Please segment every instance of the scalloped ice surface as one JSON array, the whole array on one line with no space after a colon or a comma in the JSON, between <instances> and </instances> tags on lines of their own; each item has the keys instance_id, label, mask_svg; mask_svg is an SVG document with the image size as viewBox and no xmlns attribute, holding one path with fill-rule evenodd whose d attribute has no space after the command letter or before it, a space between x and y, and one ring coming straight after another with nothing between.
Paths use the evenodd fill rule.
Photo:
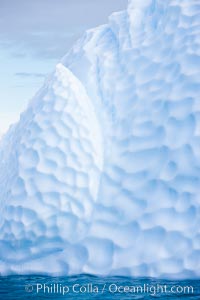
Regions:
<instances>
[{"instance_id":1,"label":"scalloped ice surface","mask_svg":"<svg viewBox=\"0 0 200 300\"><path fill-rule=\"evenodd\" d=\"M50 76L22 115L19 123L13 126L2 140L0 148L0 269L2 274L18 273L75 274L80 273L162 277L200 277L200 106L198 100L200 89L200 4L198 0L131 0L127 10L111 15L108 24L86 32L83 37L62 60L57 66L55 73Z\"/></svg>"}]
</instances>

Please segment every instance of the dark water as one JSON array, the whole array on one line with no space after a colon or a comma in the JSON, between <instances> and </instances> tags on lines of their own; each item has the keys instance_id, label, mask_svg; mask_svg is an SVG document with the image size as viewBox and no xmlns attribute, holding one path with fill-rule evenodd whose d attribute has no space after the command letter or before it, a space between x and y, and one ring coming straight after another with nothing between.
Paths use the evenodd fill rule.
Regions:
<instances>
[{"instance_id":1,"label":"dark water","mask_svg":"<svg viewBox=\"0 0 200 300\"><path fill-rule=\"evenodd\" d=\"M22 300L27 299L96 299L118 299L122 300L131 299L180 299L200 299L200 280L171 281L169 280L160 280L148 278L112 277L97 277L85 275L79 275L81 276L63 277L31 276L18 276L0 277L0 299L3 300L18 299Z\"/></svg>"}]
</instances>

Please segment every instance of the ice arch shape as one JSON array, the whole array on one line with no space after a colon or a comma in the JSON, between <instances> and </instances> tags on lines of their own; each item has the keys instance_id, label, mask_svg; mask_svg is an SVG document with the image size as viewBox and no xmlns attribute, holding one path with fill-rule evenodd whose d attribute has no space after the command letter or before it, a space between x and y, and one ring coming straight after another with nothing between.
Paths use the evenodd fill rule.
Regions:
<instances>
[{"instance_id":1,"label":"ice arch shape","mask_svg":"<svg viewBox=\"0 0 200 300\"><path fill-rule=\"evenodd\" d=\"M200 4L194 0L154 0L143 1L131 0L127 10L113 14L106 25L87 31L83 37L63 59L21 116L19 123L13 126L0 142L0 206L1 210L0 251L0 269L2 274L18 273L76 274L80 273L164 277L200 277L200 218L199 199L200 179L199 175L200 165L200 115L198 97L200 90L200 59L199 54Z\"/></svg>"}]
</instances>

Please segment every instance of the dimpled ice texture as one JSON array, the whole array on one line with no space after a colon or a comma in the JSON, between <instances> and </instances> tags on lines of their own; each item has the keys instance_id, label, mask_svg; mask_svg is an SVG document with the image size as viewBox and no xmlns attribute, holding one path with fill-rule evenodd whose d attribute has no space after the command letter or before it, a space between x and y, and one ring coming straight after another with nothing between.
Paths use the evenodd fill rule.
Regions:
<instances>
[{"instance_id":1,"label":"dimpled ice texture","mask_svg":"<svg viewBox=\"0 0 200 300\"><path fill-rule=\"evenodd\" d=\"M106 275L120 275L183 278L194 278L200 276L200 108L199 100L200 88L200 4L198 0L131 0L126 11L112 14L107 25L88 30L56 67L56 71L46 80L44 85L32 100L17 124L13 125L0 142L0 274L77 274L84 273Z\"/></svg>"}]
</instances>

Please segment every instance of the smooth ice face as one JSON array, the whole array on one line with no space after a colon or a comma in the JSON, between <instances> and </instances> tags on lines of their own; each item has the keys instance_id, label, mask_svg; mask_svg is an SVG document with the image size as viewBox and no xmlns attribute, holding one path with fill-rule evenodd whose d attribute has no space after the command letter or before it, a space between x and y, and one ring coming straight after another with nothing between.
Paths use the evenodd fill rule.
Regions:
<instances>
[{"instance_id":1,"label":"smooth ice face","mask_svg":"<svg viewBox=\"0 0 200 300\"><path fill-rule=\"evenodd\" d=\"M199 207L200 177L200 107L198 101L200 89L200 55L199 51L200 7L198 1L192 0L141 1L131 0L127 11L115 13L109 18L109 24L86 32L84 36L64 58L22 115L20 122L13 127L2 140L0 148L0 207L1 211L0 254L0 269L2 274L15 273L31 273L66 274L83 273L162 277L200 277L200 212Z\"/></svg>"}]
</instances>

